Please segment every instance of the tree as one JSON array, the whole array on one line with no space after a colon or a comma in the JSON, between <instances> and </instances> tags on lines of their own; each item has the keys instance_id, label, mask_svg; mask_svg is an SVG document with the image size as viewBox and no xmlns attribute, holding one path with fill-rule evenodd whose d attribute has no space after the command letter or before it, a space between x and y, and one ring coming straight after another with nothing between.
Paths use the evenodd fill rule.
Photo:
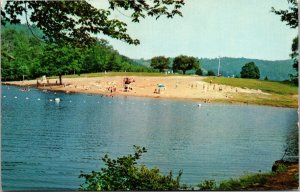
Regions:
<instances>
[{"instance_id":1,"label":"tree","mask_svg":"<svg viewBox=\"0 0 300 192\"><path fill-rule=\"evenodd\" d=\"M173 62L173 69L176 70L182 70L183 74L185 74L187 70L196 69L196 71L199 67L199 61L194 57L192 57L181 55L176 57L175 58Z\"/></svg>"},{"instance_id":2,"label":"tree","mask_svg":"<svg viewBox=\"0 0 300 192\"><path fill-rule=\"evenodd\" d=\"M76 48L66 45L62 47L57 45L58 44L48 44L45 48L44 53L41 59L41 73L48 75L55 75L59 76L59 82L61 86L62 84L62 75L66 74L67 73L71 73L74 71L79 71L83 60L80 49Z\"/></svg>"},{"instance_id":3,"label":"tree","mask_svg":"<svg viewBox=\"0 0 300 192\"><path fill-rule=\"evenodd\" d=\"M215 74L213 70L208 70L207 76L215 76Z\"/></svg>"},{"instance_id":4,"label":"tree","mask_svg":"<svg viewBox=\"0 0 300 192\"><path fill-rule=\"evenodd\" d=\"M119 8L132 13L130 17L132 22L138 22L147 16L158 18L164 15L168 18L172 18L177 15L183 16L179 10L184 4L184 0L166 0L162 1L158 0L141 0L137 1L129 0L109 0L110 6L108 10L102 9L98 9L91 5L87 0L71 1L59 0L61 1L7 1L3 9L1 9L1 24L4 25L8 22L15 24L20 23L21 19L21 16L25 16L28 27L31 29L30 21L44 32L45 36L42 38L48 42L63 43L70 43L77 46L86 46L93 45L97 40L91 35L100 33L135 45L139 44L139 39L133 39L127 32L127 24L124 22L117 19L110 19L111 14L111 10L119 10Z\"/></svg>"},{"instance_id":5,"label":"tree","mask_svg":"<svg viewBox=\"0 0 300 192\"><path fill-rule=\"evenodd\" d=\"M19 25L8 25L1 29L1 79L5 81L10 80L22 80L23 76L27 79L33 79L41 76L42 75L57 75L57 74L46 69L47 62L45 56L49 53L50 45L33 37L26 25L17 24ZM74 74L80 72L86 73L101 72L106 70L119 71L129 71L142 72L149 71L150 68L136 63L136 62L131 59L121 55L105 40L101 39L97 39L97 42L93 46L82 48L75 48L69 45L60 44L55 47L60 48L67 47L71 49L67 51L68 55L72 55L71 51L75 49L77 60L73 61L64 64L70 68L62 73ZM51 64L51 69L56 67Z\"/></svg>"},{"instance_id":6,"label":"tree","mask_svg":"<svg viewBox=\"0 0 300 192\"><path fill-rule=\"evenodd\" d=\"M298 26L298 1L296 0L287 0L290 5L291 3L291 5L288 10L276 10L274 7L270 10L276 14L281 16L281 20L282 22L286 22L289 27L290 25L290 28L297 28ZM296 84L298 84L298 76L299 72L298 65L298 55L299 57L298 50L298 36L293 39L293 40L291 48L292 52L290 55L293 60L293 66L296 71L297 71L297 75L294 75L290 74L292 81Z\"/></svg>"},{"instance_id":7,"label":"tree","mask_svg":"<svg viewBox=\"0 0 300 192\"><path fill-rule=\"evenodd\" d=\"M180 179L183 171L180 171L178 176L174 179L171 171L168 175L163 175L158 168L149 169L143 165L137 165L137 160L139 160L143 153L147 152L147 150L138 146L134 146L134 154L121 157L114 159L109 158L106 154L102 159L106 167L101 169L102 170L98 172L93 170L91 174L81 173L79 177L85 178L85 183L81 185L81 190L95 191L106 190L104 191L113 190L119 190L123 191L134 190L157 190L161 191L164 190L180 190Z\"/></svg>"},{"instance_id":8,"label":"tree","mask_svg":"<svg viewBox=\"0 0 300 192\"><path fill-rule=\"evenodd\" d=\"M260 78L260 73L259 69L255 64L254 62L252 62L245 64L242 68L241 73L240 71L241 77L242 78L258 79Z\"/></svg>"},{"instance_id":9,"label":"tree","mask_svg":"<svg viewBox=\"0 0 300 192\"><path fill-rule=\"evenodd\" d=\"M287 26L288 25L292 28L297 28L298 26L298 4L297 0L287 0L291 5L288 10L276 10L273 6L270 10L276 14L281 16L281 21L283 22L287 22Z\"/></svg>"},{"instance_id":10,"label":"tree","mask_svg":"<svg viewBox=\"0 0 300 192\"><path fill-rule=\"evenodd\" d=\"M297 74L295 75L290 75L293 82L298 85L298 79L299 69L298 65L299 67L298 60L299 56L298 49L298 35L297 37L293 39L293 42L291 47L292 53L290 55L293 61L293 67L297 72Z\"/></svg>"},{"instance_id":11,"label":"tree","mask_svg":"<svg viewBox=\"0 0 300 192\"><path fill-rule=\"evenodd\" d=\"M36 40L29 37L22 31L17 31L13 29L8 29L1 32L1 53L2 57L1 61L1 78L5 80L23 80L23 78L29 79L30 78L35 77L36 73L35 72L38 62L37 58L42 54L42 47L40 43L35 41Z\"/></svg>"},{"instance_id":12,"label":"tree","mask_svg":"<svg viewBox=\"0 0 300 192\"><path fill-rule=\"evenodd\" d=\"M154 57L151 59L151 63L150 66L155 69L159 69L160 72L163 72L163 70L168 68L169 64L169 58L167 58L163 56L156 56L158 57Z\"/></svg>"},{"instance_id":13,"label":"tree","mask_svg":"<svg viewBox=\"0 0 300 192\"><path fill-rule=\"evenodd\" d=\"M203 70L200 68L198 69L197 69L195 73L200 76L204 75L203 74Z\"/></svg>"},{"instance_id":14,"label":"tree","mask_svg":"<svg viewBox=\"0 0 300 192\"><path fill-rule=\"evenodd\" d=\"M269 80L267 76L265 76L264 80L267 80L265 81Z\"/></svg>"}]
</instances>

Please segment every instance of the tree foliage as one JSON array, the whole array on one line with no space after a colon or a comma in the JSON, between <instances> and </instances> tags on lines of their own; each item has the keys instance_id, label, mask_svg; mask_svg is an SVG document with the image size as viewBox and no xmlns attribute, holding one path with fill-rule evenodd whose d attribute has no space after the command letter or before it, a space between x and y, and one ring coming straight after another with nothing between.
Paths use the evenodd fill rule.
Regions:
<instances>
[{"instance_id":1,"label":"tree foliage","mask_svg":"<svg viewBox=\"0 0 300 192\"><path fill-rule=\"evenodd\" d=\"M138 165L137 162L141 157L143 153L147 151L146 149L138 146L134 146L134 154L121 157L116 159L112 159L106 154L102 159L106 167L101 169L101 171L92 171L92 173L88 174L81 173L79 177L84 178L85 180L84 184L81 185L81 190L95 191L104 190L180 190L180 180L182 173L180 170L178 177L174 178L172 172L166 175L163 175L158 168L149 169L144 165Z\"/></svg>"},{"instance_id":2,"label":"tree foliage","mask_svg":"<svg viewBox=\"0 0 300 192\"><path fill-rule=\"evenodd\" d=\"M2 39L1 37L1 76L3 80L22 80L24 76L27 79L37 75L37 67L35 67L39 65L39 58L42 54L43 47L35 38L31 37L27 37L22 31L18 31L11 29L1 32Z\"/></svg>"},{"instance_id":3,"label":"tree foliage","mask_svg":"<svg viewBox=\"0 0 300 192\"><path fill-rule=\"evenodd\" d=\"M259 69L255 64L254 62L252 62L245 64L242 68L241 73L240 71L241 77L242 78L258 79L260 78L260 73Z\"/></svg>"},{"instance_id":4,"label":"tree foliage","mask_svg":"<svg viewBox=\"0 0 300 192\"><path fill-rule=\"evenodd\" d=\"M213 70L208 70L207 75L208 76L216 76Z\"/></svg>"},{"instance_id":5,"label":"tree foliage","mask_svg":"<svg viewBox=\"0 0 300 192\"><path fill-rule=\"evenodd\" d=\"M176 70L182 70L183 74L185 74L187 70L196 69L196 71L199 67L199 60L194 57L187 56L183 55L182 55L175 57L175 58L173 62L173 69Z\"/></svg>"},{"instance_id":6,"label":"tree foliage","mask_svg":"<svg viewBox=\"0 0 300 192\"><path fill-rule=\"evenodd\" d=\"M47 44L45 47L43 55L41 58L41 67L40 69L42 74L53 75L57 75L59 76L60 84L62 84L62 78L61 80L62 75L74 72L79 72L82 65L83 59L83 57L81 53L83 51L78 48L72 47L68 45L63 46L59 46L56 44Z\"/></svg>"},{"instance_id":7,"label":"tree foliage","mask_svg":"<svg viewBox=\"0 0 300 192\"><path fill-rule=\"evenodd\" d=\"M290 5L291 5L288 10L276 10L273 6L271 11L275 13L276 14L281 16L281 20L282 22L286 22L286 24L292 28L297 28L298 26L298 18L299 20L298 13L298 1L296 0L287 0ZM298 75L299 71L298 66L298 60L299 56L298 51L298 35L297 37L293 39L292 45L291 48L292 52L290 55L293 60L293 66L296 71L297 71L297 75L290 74L291 80L296 84L298 84Z\"/></svg>"},{"instance_id":8,"label":"tree foliage","mask_svg":"<svg viewBox=\"0 0 300 192\"><path fill-rule=\"evenodd\" d=\"M291 3L291 5L288 10L276 10L273 6L270 10L276 14L281 16L281 20L282 22L286 22L288 26L290 26L292 28L297 28L298 26L298 1L296 0L287 0L290 5Z\"/></svg>"},{"instance_id":9,"label":"tree foliage","mask_svg":"<svg viewBox=\"0 0 300 192\"><path fill-rule=\"evenodd\" d=\"M195 74L196 74L200 76L204 75L203 74L203 70L200 68L196 70Z\"/></svg>"},{"instance_id":10,"label":"tree foliage","mask_svg":"<svg viewBox=\"0 0 300 192\"><path fill-rule=\"evenodd\" d=\"M156 56L158 57L154 57L151 59L151 63L150 66L155 69L159 69L160 72L164 71L163 70L168 68L169 66L169 58L167 58L163 56Z\"/></svg>"},{"instance_id":11,"label":"tree foliage","mask_svg":"<svg viewBox=\"0 0 300 192\"><path fill-rule=\"evenodd\" d=\"M298 84L298 79L299 69L298 65L299 60L298 43L299 40L298 35L297 37L293 39L293 42L291 47L292 53L290 55L293 61L293 67L297 72L297 74L295 75L290 74L292 75L290 75L292 80L295 84Z\"/></svg>"},{"instance_id":12,"label":"tree foliage","mask_svg":"<svg viewBox=\"0 0 300 192\"><path fill-rule=\"evenodd\" d=\"M17 25L13 26L7 25L1 29L1 78L6 81L11 80L22 80L24 75L25 79L31 79L45 75L73 74L98 72L111 71L122 71L149 72L151 69L136 63L132 60L120 54L105 40L101 39L97 39L96 43L88 48L80 48L65 44L54 44L41 42L22 29L28 29L22 25ZM36 33L40 33L38 30Z\"/></svg>"},{"instance_id":13,"label":"tree foliage","mask_svg":"<svg viewBox=\"0 0 300 192\"><path fill-rule=\"evenodd\" d=\"M22 16L25 16L29 28L30 28L29 21L41 29L45 33L44 40L57 43L70 43L77 46L88 46L92 45L97 41L93 34L103 34L126 42L135 45L139 44L139 40L131 37L127 32L127 24L121 20L115 19L110 19L111 11L120 8L133 13L131 15L132 22L138 22L147 16L159 18L164 14L168 19L178 15L182 16L180 9L184 4L184 0L146 0L133 1L131 0L109 0L110 5L109 9L97 9L86 0L72 1L59 0L61 1L7 1L3 9L1 9L1 23L3 26L7 22L14 24L20 23Z\"/></svg>"}]
</instances>

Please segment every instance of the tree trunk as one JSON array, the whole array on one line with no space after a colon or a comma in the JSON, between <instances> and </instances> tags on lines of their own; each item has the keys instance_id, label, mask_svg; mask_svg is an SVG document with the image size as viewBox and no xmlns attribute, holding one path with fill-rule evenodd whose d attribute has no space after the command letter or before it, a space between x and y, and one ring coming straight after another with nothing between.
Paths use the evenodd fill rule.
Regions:
<instances>
[{"instance_id":1,"label":"tree trunk","mask_svg":"<svg viewBox=\"0 0 300 192\"><path fill-rule=\"evenodd\" d=\"M59 84L62 85L62 75L59 75Z\"/></svg>"},{"instance_id":2,"label":"tree trunk","mask_svg":"<svg viewBox=\"0 0 300 192\"><path fill-rule=\"evenodd\" d=\"M186 71L187 70L182 70L184 75L185 75Z\"/></svg>"}]
</instances>

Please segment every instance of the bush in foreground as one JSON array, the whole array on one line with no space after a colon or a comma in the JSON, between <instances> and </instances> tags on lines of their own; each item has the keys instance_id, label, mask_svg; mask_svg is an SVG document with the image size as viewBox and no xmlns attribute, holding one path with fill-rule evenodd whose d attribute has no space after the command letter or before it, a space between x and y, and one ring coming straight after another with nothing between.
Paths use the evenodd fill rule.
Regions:
<instances>
[{"instance_id":1,"label":"bush in foreground","mask_svg":"<svg viewBox=\"0 0 300 192\"><path fill-rule=\"evenodd\" d=\"M104 162L106 167L101 169L99 172L93 171L89 174L81 173L79 177L85 178L85 182L81 186L80 190L96 191L103 190L105 191L110 190L140 190L144 191L149 190L163 191L170 190L202 190L206 191L211 190L222 190L220 191L229 190L231 191L236 190L253 190L294 189L299 185L298 181L299 175L295 168L291 169L290 175L287 183L282 183L281 178L287 177L288 167L289 164L279 161L274 162L277 168L268 173L248 174L235 179L231 179L226 181L216 182L213 180L207 180L200 183L194 188L194 186L185 184L180 184L180 180L182 173L182 171L174 178L171 170L167 175L162 174L158 168L149 169L144 164L138 165L137 162L141 157L143 153L147 151L144 147L134 146L134 154L130 154L113 160L106 155L102 159ZM290 166L295 166L294 164Z\"/></svg>"},{"instance_id":2,"label":"bush in foreground","mask_svg":"<svg viewBox=\"0 0 300 192\"><path fill-rule=\"evenodd\" d=\"M93 171L89 174L81 173L79 177L85 178L85 183L81 185L80 190L97 191L102 190L180 190L180 180L182 173L182 171L174 178L171 170L168 175L163 175L158 168L149 169L143 165L138 165L136 161L140 159L141 155L147 151L144 147L134 146L134 154L121 157L114 159L109 158L106 154L101 160L105 162L106 168L102 168L100 172Z\"/></svg>"}]
</instances>

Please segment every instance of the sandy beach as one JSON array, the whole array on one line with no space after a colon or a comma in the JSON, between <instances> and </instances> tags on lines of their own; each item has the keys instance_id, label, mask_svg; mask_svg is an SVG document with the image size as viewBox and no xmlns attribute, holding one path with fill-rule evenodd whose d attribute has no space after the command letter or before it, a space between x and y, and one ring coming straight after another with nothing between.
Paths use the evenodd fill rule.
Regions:
<instances>
[{"instance_id":1,"label":"sandy beach","mask_svg":"<svg viewBox=\"0 0 300 192\"><path fill-rule=\"evenodd\" d=\"M202 81L206 77L192 76L147 76L132 76L128 78L135 80L130 85L130 91L124 91L124 84L123 80L126 76L104 76L102 77L91 77L69 78L63 78L63 85L56 85L57 79L49 79L49 85L45 80L44 82L40 80L40 84L37 88L55 91L62 91L68 93L74 93L79 92L112 96L120 95L125 96L151 97L156 98L184 99L197 100L208 102L226 101L233 102L235 97L242 95L245 95L253 97L265 97L270 94L258 90L228 86L216 84L213 81L209 83ZM37 80L30 80L28 81L23 81L5 82L4 84L23 86L30 86L37 87ZM160 83L164 87L162 88L157 87Z\"/></svg>"}]
</instances>

